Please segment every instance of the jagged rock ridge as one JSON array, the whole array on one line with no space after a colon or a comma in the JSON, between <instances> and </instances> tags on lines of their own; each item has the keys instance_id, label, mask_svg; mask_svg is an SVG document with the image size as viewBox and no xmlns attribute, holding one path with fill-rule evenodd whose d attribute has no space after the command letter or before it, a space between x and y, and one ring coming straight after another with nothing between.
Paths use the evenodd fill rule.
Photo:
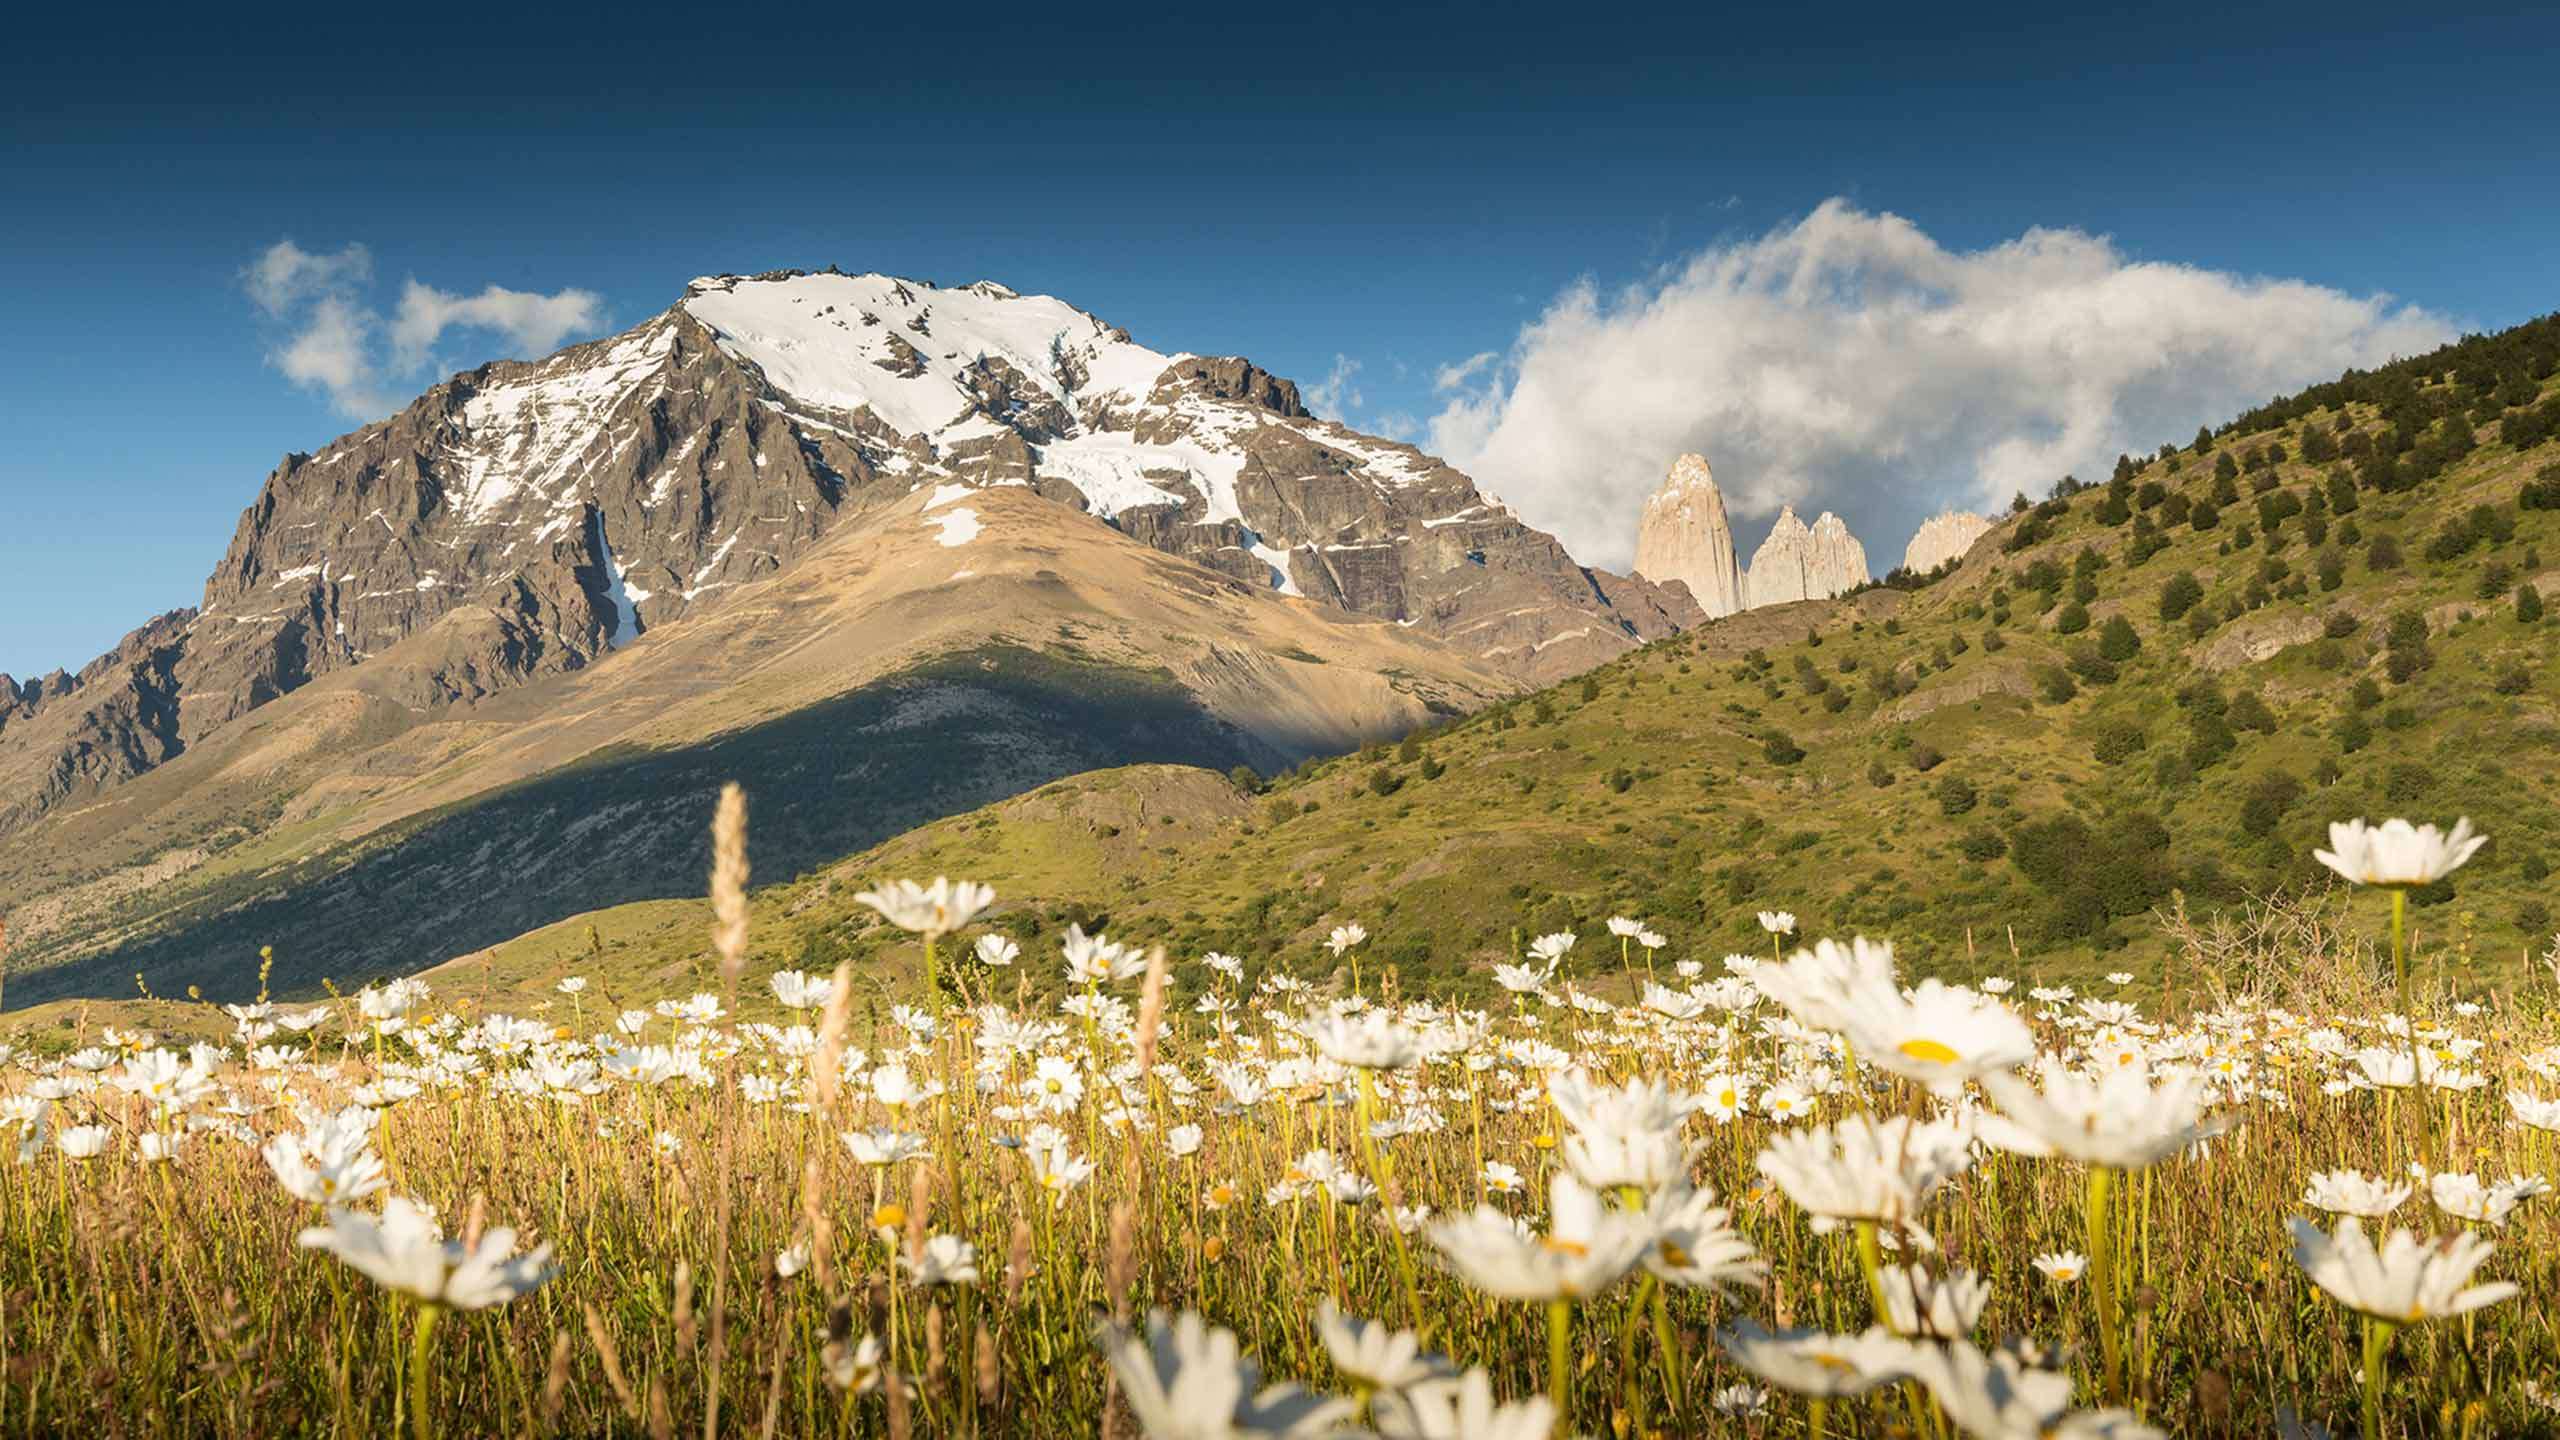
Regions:
<instances>
[{"instance_id":1,"label":"jagged rock ridge","mask_svg":"<svg viewBox=\"0 0 2560 1440\"><path fill-rule=\"evenodd\" d=\"M1840 595L1870 579L1862 547L1838 517L1827 510L1808 528L1787 504L1754 556L1745 580L1751 608Z\"/></svg>"},{"instance_id":2,"label":"jagged rock ridge","mask_svg":"<svg viewBox=\"0 0 2560 1440\"><path fill-rule=\"evenodd\" d=\"M1647 501L1640 524L1635 559L1636 573L1657 583L1682 582L1710 619L1736 613L1744 604L1742 577L1725 504L1705 458L1692 452L1676 459L1662 487Z\"/></svg>"},{"instance_id":3,"label":"jagged rock ridge","mask_svg":"<svg viewBox=\"0 0 2560 1440\"><path fill-rule=\"evenodd\" d=\"M154 766L259 706L431 629L443 638L430 660L403 670L401 699L423 709L471 702L543 675L574 669L748 580L794 563L842 516L931 486L1016 484L1106 518L1132 536L1252 583L1399 623L1531 682L1552 680L1704 617L1681 592L1587 568L1439 459L1311 415L1294 385L1237 358L1159 354L1075 306L986 282L950 289L892 276L789 272L696 279L676 305L624 332L535 361L486 364L436 386L398 414L278 466L244 515L197 612L163 617L64 685L54 678L0 700L0 832Z\"/></svg>"},{"instance_id":4,"label":"jagged rock ridge","mask_svg":"<svg viewBox=\"0 0 2560 1440\"><path fill-rule=\"evenodd\" d=\"M1994 521L1978 514L1951 510L1932 517L1922 523L1907 546L1901 568L1915 574L1925 574L1952 560L1961 559L1980 536L1992 529Z\"/></svg>"}]
</instances>

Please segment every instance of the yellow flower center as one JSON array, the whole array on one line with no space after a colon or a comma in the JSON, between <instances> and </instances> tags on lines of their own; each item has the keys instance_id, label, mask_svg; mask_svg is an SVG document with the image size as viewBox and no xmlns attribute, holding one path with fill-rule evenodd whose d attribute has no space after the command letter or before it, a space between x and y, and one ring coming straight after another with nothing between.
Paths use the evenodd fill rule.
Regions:
<instances>
[{"instance_id":1,"label":"yellow flower center","mask_svg":"<svg viewBox=\"0 0 2560 1440\"><path fill-rule=\"evenodd\" d=\"M1943 1043L1932 1039L1918 1038L1903 1042L1897 1048L1900 1053L1909 1058L1936 1064L1951 1064L1957 1062L1961 1057L1957 1051Z\"/></svg>"},{"instance_id":2,"label":"yellow flower center","mask_svg":"<svg viewBox=\"0 0 2560 1440\"><path fill-rule=\"evenodd\" d=\"M892 1203L879 1207L872 1218L873 1227L883 1229L896 1229L905 1226L907 1216L902 1206Z\"/></svg>"},{"instance_id":3,"label":"yellow flower center","mask_svg":"<svg viewBox=\"0 0 2560 1440\"><path fill-rule=\"evenodd\" d=\"M1676 1268L1685 1268L1693 1264L1693 1256L1683 1247L1674 1242L1664 1240L1659 1247L1661 1256L1665 1263Z\"/></svg>"},{"instance_id":4,"label":"yellow flower center","mask_svg":"<svg viewBox=\"0 0 2560 1440\"><path fill-rule=\"evenodd\" d=\"M1568 1255L1578 1258L1588 1257L1589 1247L1582 1243L1559 1237L1550 1236L1542 1242L1544 1248L1550 1252Z\"/></svg>"}]
</instances>

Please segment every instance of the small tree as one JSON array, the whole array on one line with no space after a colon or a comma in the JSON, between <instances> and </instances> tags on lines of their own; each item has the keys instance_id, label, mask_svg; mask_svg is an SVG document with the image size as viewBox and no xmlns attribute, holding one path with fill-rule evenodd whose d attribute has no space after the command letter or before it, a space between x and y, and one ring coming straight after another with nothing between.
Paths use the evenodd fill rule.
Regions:
<instances>
[{"instance_id":1,"label":"small tree","mask_svg":"<svg viewBox=\"0 0 2560 1440\"><path fill-rule=\"evenodd\" d=\"M2542 619L2544 612L2544 602L2534 582L2526 581L2518 586L2515 592L2515 615L2518 622L2529 625L2537 623Z\"/></svg>"},{"instance_id":2,"label":"small tree","mask_svg":"<svg viewBox=\"0 0 2560 1440\"><path fill-rule=\"evenodd\" d=\"M2164 586L2160 596L2159 611L2161 619L2165 622L2175 621L2185 615L2205 597L2200 581L2190 572L2181 572L2171 577Z\"/></svg>"},{"instance_id":3,"label":"small tree","mask_svg":"<svg viewBox=\"0 0 2560 1440\"><path fill-rule=\"evenodd\" d=\"M1975 807L1978 797L1975 787L1958 775L1951 774L1941 778L1936 784L1934 793L1942 816L1953 818L1969 812Z\"/></svg>"},{"instance_id":4,"label":"small tree","mask_svg":"<svg viewBox=\"0 0 2560 1440\"><path fill-rule=\"evenodd\" d=\"M2098 651L2103 658L2111 662L2121 663L2130 660L2140 651L2141 641L2138 633L2125 617L2119 614L2110 617L2100 629Z\"/></svg>"}]
</instances>

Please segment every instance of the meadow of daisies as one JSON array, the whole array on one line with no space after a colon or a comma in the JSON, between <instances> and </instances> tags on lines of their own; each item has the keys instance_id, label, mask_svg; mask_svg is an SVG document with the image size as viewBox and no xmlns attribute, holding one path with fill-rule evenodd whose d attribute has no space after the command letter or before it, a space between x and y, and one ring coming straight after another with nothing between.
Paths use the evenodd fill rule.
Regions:
<instances>
[{"instance_id":1,"label":"meadow of daisies","mask_svg":"<svg viewBox=\"0 0 2560 1440\"><path fill-rule=\"evenodd\" d=\"M1885 941L1806 939L1819 917L1765 914L1765 954L1677 956L1636 916L1593 934L1540 936L1473 1005L1363 978L1357 925L1304 955L1176 957L1076 931L1045 955L971 927L994 896L970 883L887 883L864 899L917 938L910 975L763 973L749 960L742 811L730 800L718 829L706 993L639 997L571 973L533 1014L478 1013L407 980L321 1003L226 1006L227 1044L101 1030L72 1050L0 1055L0 1435L526 1435L1769 1436L2516 1435L2560 1424L2558 1207L2541 1197L2559 1149L2560 1028L2542 995L2468 989L2404 927L2400 895L2463 864L2480 842L2466 827L2337 826L2321 858L2347 882L2391 894L2391 928L2363 937L2312 916L2285 932L2294 983L2236 988L2203 944L2173 981L2084 994L2035 984L2031 957L2005 955L1963 984L1903 977Z\"/></svg>"}]
</instances>

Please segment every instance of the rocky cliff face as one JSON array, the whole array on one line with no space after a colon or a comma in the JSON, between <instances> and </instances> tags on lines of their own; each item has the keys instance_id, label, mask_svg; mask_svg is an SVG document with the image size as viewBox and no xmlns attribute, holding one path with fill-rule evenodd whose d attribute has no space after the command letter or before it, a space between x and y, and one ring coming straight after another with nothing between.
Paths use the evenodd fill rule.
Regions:
<instances>
[{"instance_id":1,"label":"rocky cliff face","mask_svg":"<svg viewBox=\"0 0 2560 1440\"><path fill-rule=\"evenodd\" d=\"M1635 563L1637 574L1658 584L1682 582L1710 619L1731 614L1744 607L1743 583L1725 503L1704 457L1687 453L1674 462L1662 487L1647 502L1639 526Z\"/></svg>"},{"instance_id":2,"label":"rocky cliff face","mask_svg":"<svg viewBox=\"0 0 2560 1440\"><path fill-rule=\"evenodd\" d=\"M56 676L0 697L0 831L157 764L261 705L434 627L455 637L431 664L402 672L403 700L421 708L467 703L543 675L576 669L747 580L793 564L842 516L928 487L1018 485L1101 516L1133 536L1257 585L1394 621L1527 681L1549 681L1704 617L1680 592L1588 569L1438 459L1310 415L1295 386L1239 359L1160 354L1066 303L984 282L951 290L882 275L779 273L697 279L677 305L628 331L535 361L489 364L434 387L399 414L279 465L243 518L197 612L163 617L66 683Z\"/></svg>"},{"instance_id":3,"label":"rocky cliff face","mask_svg":"<svg viewBox=\"0 0 2560 1440\"><path fill-rule=\"evenodd\" d=\"M1795 516L1791 506L1785 506L1771 531L1753 556L1745 583L1748 605L1755 607L1838 595L1870 580L1863 549L1838 516L1825 511L1810 528Z\"/></svg>"},{"instance_id":4,"label":"rocky cliff face","mask_svg":"<svg viewBox=\"0 0 2560 1440\"><path fill-rule=\"evenodd\" d=\"M1907 546L1901 568L1915 574L1925 574L1952 560L1961 559L1981 535L1993 528L1993 522L1987 518L1970 512L1947 511L1924 521Z\"/></svg>"}]
</instances>

